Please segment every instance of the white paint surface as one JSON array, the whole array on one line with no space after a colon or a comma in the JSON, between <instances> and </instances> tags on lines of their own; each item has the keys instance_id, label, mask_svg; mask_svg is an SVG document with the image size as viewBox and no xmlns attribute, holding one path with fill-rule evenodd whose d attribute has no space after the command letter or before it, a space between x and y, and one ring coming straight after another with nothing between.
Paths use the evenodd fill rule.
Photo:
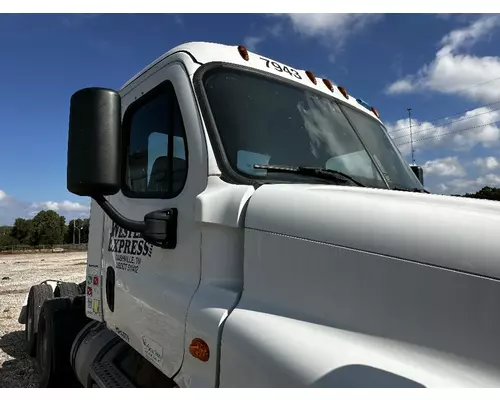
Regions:
<instances>
[{"instance_id":1,"label":"white paint surface","mask_svg":"<svg viewBox=\"0 0 500 400\"><path fill-rule=\"evenodd\" d=\"M192 76L199 67L185 52L201 63L220 61L244 65L281 76L276 70L266 68L259 56L250 52L250 62L243 61L234 46L192 43L177 47L157 60L122 88L123 109L165 79L173 80L187 130L190 167L186 187L176 199L127 199L121 192L109 200L125 217L139 221L150 211L171 207L179 208L178 247L174 250L154 249L150 257L144 257L137 273L116 269L116 308L113 314L103 300L104 320L127 334L134 349L150 357L167 376L175 375L180 387L214 387L219 383L222 387L309 386L499 386L500 355L497 344L500 333L500 320L496 311L500 298L499 282L472 274L500 278L500 250L496 240L500 217L500 207L497 203L402 192L324 185L265 185L257 189L225 183L218 178L219 171L193 91ZM106 268L119 262L107 249L111 223L93 206L89 260ZM316 86L301 72L300 84L313 87L376 118L351 97L348 101L335 89L332 94L320 80ZM210 346L210 359L205 364L191 356L188 349L193 338L202 338Z\"/></svg>"}]
</instances>

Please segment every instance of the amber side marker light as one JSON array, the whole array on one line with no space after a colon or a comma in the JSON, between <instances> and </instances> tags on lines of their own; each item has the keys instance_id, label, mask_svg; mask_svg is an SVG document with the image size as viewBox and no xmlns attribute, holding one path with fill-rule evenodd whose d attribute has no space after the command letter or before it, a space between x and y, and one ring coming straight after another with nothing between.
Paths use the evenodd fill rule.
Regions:
<instances>
[{"instance_id":1,"label":"amber side marker light","mask_svg":"<svg viewBox=\"0 0 500 400\"><path fill-rule=\"evenodd\" d=\"M240 45L239 47L238 45L238 51L240 55L245 61L249 61L249 55L247 50L245 46Z\"/></svg>"},{"instance_id":2,"label":"amber side marker light","mask_svg":"<svg viewBox=\"0 0 500 400\"><path fill-rule=\"evenodd\" d=\"M379 120L380 118L380 117L379 113L377 109L373 107L371 107L371 110L375 115Z\"/></svg>"},{"instance_id":3,"label":"amber side marker light","mask_svg":"<svg viewBox=\"0 0 500 400\"><path fill-rule=\"evenodd\" d=\"M203 340L199 338L194 338L196 339L193 339L189 347L189 351L192 356L197 359L198 359L203 362L207 362L209 360L210 354L209 347L207 343Z\"/></svg>"},{"instance_id":4,"label":"amber side marker light","mask_svg":"<svg viewBox=\"0 0 500 400\"><path fill-rule=\"evenodd\" d=\"M326 87L332 92L334 91L334 88L332 82L325 78L322 80Z\"/></svg>"},{"instance_id":5,"label":"amber side marker light","mask_svg":"<svg viewBox=\"0 0 500 400\"><path fill-rule=\"evenodd\" d=\"M312 83L316 85L317 83L317 81L315 75L310 71L305 71L305 73L309 79L310 79Z\"/></svg>"},{"instance_id":6,"label":"amber side marker light","mask_svg":"<svg viewBox=\"0 0 500 400\"><path fill-rule=\"evenodd\" d=\"M338 88L339 90L346 99L349 99L349 96L345 88L340 86Z\"/></svg>"}]
</instances>

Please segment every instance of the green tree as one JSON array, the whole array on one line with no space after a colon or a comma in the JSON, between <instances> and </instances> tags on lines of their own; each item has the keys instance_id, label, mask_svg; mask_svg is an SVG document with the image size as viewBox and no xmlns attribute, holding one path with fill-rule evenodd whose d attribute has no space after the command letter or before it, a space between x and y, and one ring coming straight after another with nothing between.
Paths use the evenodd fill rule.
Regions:
<instances>
[{"instance_id":1,"label":"green tree","mask_svg":"<svg viewBox=\"0 0 500 400\"><path fill-rule=\"evenodd\" d=\"M61 216L56 212L52 210L42 210L33 219L33 230L32 245L54 245L63 243L63 239L65 226L65 218Z\"/></svg>"},{"instance_id":2,"label":"green tree","mask_svg":"<svg viewBox=\"0 0 500 400\"><path fill-rule=\"evenodd\" d=\"M18 243L22 244L27 245L31 244L33 237L33 222L29 219L17 218L14 224L10 233L10 236L15 239Z\"/></svg>"},{"instance_id":3,"label":"green tree","mask_svg":"<svg viewBox=\"0 0 500 400\"><path fill-rule=\"evenodd\" d=\"M7 226L0 226L0 248L4 247L8 247L19 244L18 240L11 236L12 228L13 227Z\"/></svg>"},{"instance_id":4,"label":"green tree","mask_svg":"<svg viewBox=\"0 0 500 400\"><path fill-rule=\"evenodd\" d=\"M64 216L60 216L60 221L61 237L61 241L58 243L60 244L64 243L64 239L68 228L66 224L66 219Z\"/></svg>"},{"instance_id":5,"label":"green tree","mask_svg":"<svg viewBox=\"0 0 500 400\"><path fill-rule=\"evenodd\" d=\"M499 201L500 199L500 189L487 186L486 186L481 189L475 193L467 193L462 197L475 198L480 199L495 200Z\"/></svg>"},{"instance_id":6,"label":"green tree","mask_svg":"<svg viewBox=\"0 0 500 400\"><path fill-rule=\"evenodd\" d=\"M89 238L89 234L90 220L87 218L82 220L81 229L81 243L88 243Z\"/></svg>"}]
</instances>

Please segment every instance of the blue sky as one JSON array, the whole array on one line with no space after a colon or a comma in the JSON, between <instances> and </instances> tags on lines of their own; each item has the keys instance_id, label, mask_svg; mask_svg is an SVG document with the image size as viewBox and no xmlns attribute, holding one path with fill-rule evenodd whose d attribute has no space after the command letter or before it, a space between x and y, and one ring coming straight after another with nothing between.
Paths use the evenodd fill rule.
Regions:
<instances>
[{"instance_id":1,"label":"blue sky","mask_svg":"<svg viewBox=\"0 0 500 400\"><path fill-rule=\"evenodd\" d=\"M66 189L66 155L69 100L72 93L85 86L103 86L117 88L138 71L173 46L190 41L210 41L236 45L244 43L253 50L296 67L310 70L348 88L350 92L376 106L396 141L409 159L407 107L413 108L415 139L425 139L415 143L417 164L426 165L426 184L433 192L454 193L476 190L487 184L500 187L500 152L497 145L500 133L496 122L500 117L500 73L499 43L500 17L496 15L373 14L280 14L276 15L238 14L227 15L167 14L7 15L0 15L0 39L2 84L0 130L0 224L12 222L14 217L30 215L43 208L51 208L69 217L87 213L89 200L71 195ZM451 119L434 121L454 113Z\"/></svg>"}]
</instances>

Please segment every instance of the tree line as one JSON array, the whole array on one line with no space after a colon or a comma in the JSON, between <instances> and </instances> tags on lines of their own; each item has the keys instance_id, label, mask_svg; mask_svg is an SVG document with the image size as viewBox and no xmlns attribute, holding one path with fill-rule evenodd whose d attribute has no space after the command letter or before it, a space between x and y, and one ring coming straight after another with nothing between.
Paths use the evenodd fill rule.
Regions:
<instances>
[{"instance_id":1,"label":"tree line","mask_svg":"<svg viewBox=\"0 0 500 400\"><path fill-rule=\"evenodd\" d=\"M23 245L34 246L39 246L43 245L50 246L62 244L79 243L88 243L89 229L89 219L74 219L66 223L66 218L51 210L42 210L31 219L17 218L12 226L0 226L0 247Z\"/></svg>"},{"instance_id":2,"label":"tree line","mask_svg":"<svg viewBox=\"0 0 500 400\"><path fill-rule=\"evenodd\" d=\"M482 188L482 189L475 193L467 193L463 195L459 196L460 197L474 198L481 199L491 200L495 200L499 201L500 199L500 188L495 188L487 186L486 186Z\"/></svg>"}]
</instances>

